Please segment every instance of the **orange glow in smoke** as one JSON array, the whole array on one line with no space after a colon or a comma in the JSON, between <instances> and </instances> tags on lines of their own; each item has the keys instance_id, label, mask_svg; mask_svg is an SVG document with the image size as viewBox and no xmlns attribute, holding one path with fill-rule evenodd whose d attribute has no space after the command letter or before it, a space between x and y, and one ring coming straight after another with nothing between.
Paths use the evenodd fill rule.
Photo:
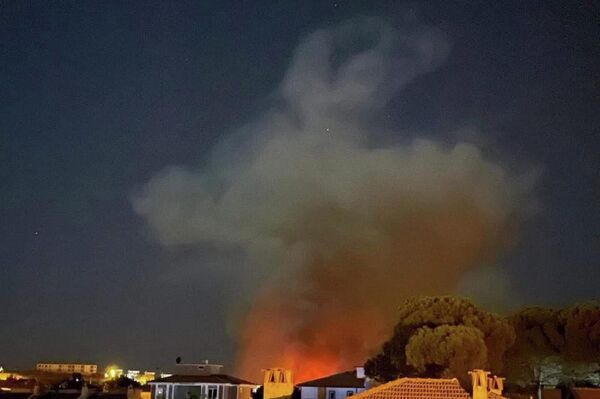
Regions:
<instances>
[{"instance_id":1,"label":"orange glow in smoke","mask_svg":"<svg viewBox=\"0 0 600 399\"><path fill-rule=\"evenodd\" d=\"M303 313L307 312L274 291L269 289L257 302L246 320L237 365L237 373L252 380L261 381L259 373L261 368L280 367L292 370L295 383L318 378L343 371L349 370L362 365L370 353L370 348L376 348L385 336L382 322L376 318L375 313L367 314L358 310L350 314L337 313L338 308L325 306L320 311L310 312L310 317ZM357 319L363 321L369 328L356 328ZM297 322L310 319L313 325L301 326Z\"/></svg>"},{"instance_id":2,"label":"orange glow in smoke","mask_svg":"<svg viewBox=\"0 0 600 399\"><path fill-rule=\"evenodd\" d=\"M362 365L372 355L377 352L397 321L396 309L407 296L450 293L466 270L481 263L496 252L502 229L459 195L454 202L446 199L445 206L438 209L414 210L394 220L394 215L381 218L387 233L385 240L372 239L360 232L334 242L323 237L323 247L316 241L303 267L295 273L266 281L242 324L236 373L251 380L261 381L260 370L275 367L292 369L296 383L349 370Z\"/></svg>"}]
</instances>

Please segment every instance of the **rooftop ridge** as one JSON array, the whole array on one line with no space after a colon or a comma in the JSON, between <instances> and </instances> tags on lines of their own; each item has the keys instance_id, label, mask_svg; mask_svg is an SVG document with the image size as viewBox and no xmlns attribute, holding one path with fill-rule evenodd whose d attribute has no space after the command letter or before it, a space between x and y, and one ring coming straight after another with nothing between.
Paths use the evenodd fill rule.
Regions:
<instances>
[{"instance_id":1,"label":"rooftop ridge","mask_svg":"<svg viewBox=\"0 0 600 399\"><path fill-rule=\"evenodd\" d=\"M382 392L405 384L414 383L422 383L439 385L446 384L451 384L464 392L466 398L469 398L468 394L460 384L457 378L433 378L411 377L403 377L369 389L353 395L353 399L361 399L366 398L372 395L376 395Z\"/></svg>"},{"instance_id":2,"label":"rooftop ridge","mask_svg":"<svg viewBox=\"0 0 600 399\"><path fill-rule=\"evenodd\" d=\"M341 387L357 387L364 388L364 384L365 378L356 376L356 370L348 370L347 371L343 371L313 379L302 381L296 385L300 387L307 386L318 386ZM325 385L318 385L323 384Z\"/></svg>"}]
</instances>

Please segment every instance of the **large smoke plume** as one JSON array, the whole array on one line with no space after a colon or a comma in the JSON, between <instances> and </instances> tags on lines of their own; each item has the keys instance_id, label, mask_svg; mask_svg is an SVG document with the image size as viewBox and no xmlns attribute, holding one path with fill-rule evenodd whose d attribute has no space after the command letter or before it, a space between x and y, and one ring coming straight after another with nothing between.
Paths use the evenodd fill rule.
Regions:
<instances>
[{"instance_id":1,"label":"large smoke plume","mask_svg":"<svg viewBox=\"0 0 600 399\"><path fill-rule=\"evenodd\" d=\"M511 243L527 200L529 187L500 164L486 158L476 146L461 142L450 145L428 139L403 140L398 133L385 136L398 138L395 145L379 146L369 125L394 94L421 75L435 69L445 58L450 46L434 29L415 26L397 31L379 20L368 19L316 31L301 43L276 94L279 102L249 125L232 134L213 150L210 158L198 169L170 167L150 180L134 201L135 211L144 217L162 244L210 245L224 251L242 251L256 268L255 274L262 276L250 308L241 324L237 370L242 376L256 376L261 368L277 366L293 368L298 381L361 364L381 343L397 320L395 309L408 295L450 293L465 272L490 262Z\"/></svg>"}]
</instances>

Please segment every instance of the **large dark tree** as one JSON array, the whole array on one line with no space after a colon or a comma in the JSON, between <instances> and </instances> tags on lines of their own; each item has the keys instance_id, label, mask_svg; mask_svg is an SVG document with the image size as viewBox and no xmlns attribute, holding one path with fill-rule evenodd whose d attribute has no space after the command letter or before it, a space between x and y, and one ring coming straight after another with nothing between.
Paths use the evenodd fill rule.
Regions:
<instances>
[{"instance_id":1,"label":"large dark tree","mask_svg":"<svg viewBox=\"0 0 600 399\"><path fill-rule=\"evenodd\" d=\"M552 309L537 307L523 309L507 317L502 317L479 309L469 301L454 297L416 297L406 301L399 310L399 320L390 339L384 343L380 352L365 363L366 374L384 382L401 376L454 377L465 380L470 369L482 368L507 376L509 382L524 385L562 382L566 383L600 376L600 306L593 304L584 304L562 309Z\"/></svg>"},{"instance_id":2,"label":"large dark tree","mask_svg":"<svg viewBox=\"0 0 600 399\"><path fill-rule=\"evenodd\" d=\"M523 384L527 384L536 382L541 383L558 379L566 383L570 381L585 378L589 372L597 372L600 355L600 306L592 304L582 304L563 309L551 309L538 307L526 308L508 317L515 330L517 339L515 343L506 354L506 364L505 371L510 380Z\"/></svg>"},{"instance_id":3,"label":"large dark tree","mask_svg":"<svg viewBox=\"0 0 600 399\"><path fill-rule=\"evenodd\" d=\"M391 338L383 344L381 352L366 362L365 369L367 375L385 381L401 376L454 377L466 380L470 369L483 368L496 372L502 369L503 356L515 340L514 330L508 321L494 314L483 311L467 300L454 297L418 297L407 300L399 310L399 322L395 327Z\"/></svg>"}]
</instances>

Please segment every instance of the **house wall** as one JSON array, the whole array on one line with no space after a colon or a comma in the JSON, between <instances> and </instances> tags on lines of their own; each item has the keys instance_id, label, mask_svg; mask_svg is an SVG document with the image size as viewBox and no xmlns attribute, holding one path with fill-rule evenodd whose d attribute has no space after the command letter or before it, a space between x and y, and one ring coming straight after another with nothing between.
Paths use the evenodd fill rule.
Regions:
<instances>
[{"instance_id":1,"label":"house wall","mask_svg":"<svg viewBox=\"0 0 600 399\"><path fill-rule=\"evenodd\" d=\"M188 392L194 399L213 399L209 394L212 389L216 389L216 395L215 399L252 399L252 388L249 386L242 386L218 384L152 384L151 395L151 399L189 399Z\"/></svg>"},{"instance_id":2,"label":"house wall","mask_svg":"<svg viewBox=\"0 0 600 399\"><path fill-rule=\"evenodd\" d=\"M174 385L173 396L166 399L186 399L190 398L200 399L204 399L206 391L202 386L192 386L178 385Z\"/></svg>"},{"instance_id":3,"label":"house wall","mask_svg":"<svg viewBox=\"0 0 600 399\"><path fill-rule=\"evenodd\" d=\"M238 387L237 395L237 399L251 399L252 397L252 388L247 386L242 386ZM225 398L228 399L232 399L230 398Z\"/></svg>"},{"instance_id":4,"label":"house wall","mask_svg":"<svg viewBox=\"0 0 600 399\"><path fill-rule=\"evenodd\" d=\"M167 399L167 384L156 384L158 385L153 385L152 392L152 399Z\"/></svg>"},{"instance_id":5,"label":"house wall","mask_svg":"<svg viewBox=\"0 0 600 399\"><path fill-rule=\"evenodd\" d=\"M347 397L347 396L351 396L359 392L361 392L365 390L364 388L326 388L326 390L325 399L343 399Z\"/></svg>"},{"instance_id":6,"label":"house wall","mask_svg":"<svg viewBox=\"0 0 600 399\"><path fill-rule=\"evenodd\" d=\"M301 399L318 399L318 388L316 387L300 387L301 393Z\"/></svg>"},{"instance_id":7,"label":"house wall","mask_svg":"<svg viewBox=\"0 0 600 399\"><path fill-rule=\"evenodd\" d=\"M357 393L362 392L366 389L362 388L334 388L312 387L301 387L301 399L345 399L348 395L350 391L352 395ZM331 397L333 392L334 398Z\"/></svg>"}]
</instances>

